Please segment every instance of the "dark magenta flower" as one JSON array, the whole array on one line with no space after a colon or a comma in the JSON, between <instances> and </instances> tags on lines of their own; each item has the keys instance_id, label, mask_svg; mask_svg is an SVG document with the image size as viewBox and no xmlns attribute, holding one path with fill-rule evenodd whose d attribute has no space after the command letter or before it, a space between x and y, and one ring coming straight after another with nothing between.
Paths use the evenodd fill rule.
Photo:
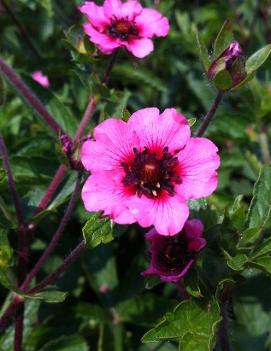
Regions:
<instances>
[{"instance_id":1,"label":"dark magenta flower","mask_svg":"<svg viewBox=\"0 0 271 351\"><path fill-rule=\"evenodd\" d=\"M205 247L206 243L205 239L202 237L203 231L203 226L202 221L195 219L186 222L181 232L174 236L165 236L158 234L154 228L149 231L146 235L146 238L150 245L151 263L147 270L142 273L143 276L159 276L162 281L167 282L178 282L188 271L195 261L197 253Z\"/></svg>"},{"instance_id":2,"label":"dark magenta flower","mask_svg":"<svg viewBox=\"0 0 271 351\"><path fill-rule=\"evenodd\" d=\"M169 31L169 23L167 18L163 16L156 10L148 8L143 8L137 0L129 0L123 3L121 0L105 0L103 6L98 6L93 2L86 1L79 9L87 17L88 21L83 27L86 34L90 37L90 41L97 45L98 49L105 54L110 54L116 49L122 47L126 49L138 58L142 58L149 54L153 51L153 46L152 37L165 37Z\"/></svg>"}]
</instances>

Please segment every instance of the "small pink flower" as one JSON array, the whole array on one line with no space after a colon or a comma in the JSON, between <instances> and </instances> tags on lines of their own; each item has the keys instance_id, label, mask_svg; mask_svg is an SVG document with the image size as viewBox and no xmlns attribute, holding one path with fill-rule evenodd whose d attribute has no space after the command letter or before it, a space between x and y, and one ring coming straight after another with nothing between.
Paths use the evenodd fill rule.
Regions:
<instances>
[{"instance_id":1,"label":"small pink flower","mask_svg":"<svg viewBox=\"0 0 271 351\"><path fill-rule=\"evenodd\" d=\"M134 112L127 122L117 119L110 118L103 122L94 129L94 140L88 140L83 144L81 152L81 159L84 166L91 173L82 190L82 197L85 207L89 211L102 211L118 224L129 224L137 222L143 227L154 225L159 233L165 235L173 235L179 232L182 228L189 215L189 209L186 200L209 196L217 187L217 171L220 161L217 153L218 149L211 141L205 138L191 138L189 125L186 119L174 109L166 109L161 115L157 108L147 108Z\"/></svg>"},{"instance_id":2,"label":"small pink flower","mask_svg":"<svg viewBox=\"0 0 271 351\"><path fill-rule=\"evenodd\" d=\"M36 81L38 83L45 88L49 88L50 84L48 77L41 72L43 71L36 71L31 74L32 79Z\"/></svg>"},{"instance_id":3,"label":"small pink flower","mask_svg":"<svg viewBox=\"0 0 271 351\"><path fill-rule=\"evenodd\" d=\"M203 230L203 225L200 220L194 219L186 222L183 229L179 234L170 237L166 237L158 234L156 230L152 229L146 234L146 238L150 245L151 261L150 265L146 271L142 272L142 276L153 276L151 275L159 276L162 281L167 282L172 282L176 283L187 273L194 262L196 257L196 254L206 246L206 241L202 238Z\"/></svg>"},{"instance_id":4,"label":"small pink flower","mask_svg":"<svg viewBox=\"0 0 271 351\"><path fill-rule=\"evenodd\" d=\"M125 48L135 56L141 59L153 51L153 43L150 38L155 36L160 37L165 37L169 31L169 24L168 19L155 10L148 8L143 8L137 0L129 0L123 4L121 0L105 0L104 6L98 6L93 2L86 1L79 9L88 18L88 23L84 24L84 30L94 44L95 43L100 51L105 54L110 54L116 49L120 47Z\"/></svg>"}]
</instances>

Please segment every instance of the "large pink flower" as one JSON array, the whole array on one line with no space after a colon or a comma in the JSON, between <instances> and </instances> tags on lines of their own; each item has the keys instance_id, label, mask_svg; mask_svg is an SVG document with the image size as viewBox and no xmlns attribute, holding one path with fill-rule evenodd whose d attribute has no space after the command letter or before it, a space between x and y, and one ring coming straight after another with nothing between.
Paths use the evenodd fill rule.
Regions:
<instances>
[{"instance_id":1,"label":"large pink flower","mask_svg":"<svg viewBox=\"0 0 271 351\"><path fill-rule=\"evenodd\" d=\"M219 159L217 147L209 140L205 138L190 138L190 128L186 119L174 109L166 109L161 115L157 108L147 108L138 111L131 116L128 122L110 118L98 125L94 131L94 140L88 140L82 145L81 156L83 165L91 173L82 190L82 197L85 207L89 211L101 211L119 224L129 224L137 222L143 227L154 225L159 233L165 235L174 235L180 231L188 217L189 211L186 200L209 196L217 188L217 175L216 170L219 165Z\"/></svg>"},{"instance_id":2,"label":"large pink flower","mask_svg":"<svg viewBox=\"0 0 271 351\"><path fill-rule=\"evenodd\" d=\"M146 238L150 245L151 262L147 270L142 273L143 276L159 276L162 281L167 282L178 282L189 270L195 261L196 254L205 247L206 243L205 239L202 238L203 230L203 226L202 221L195 219L186 222L182 231L178 234L170 237L166 237L158 234L156 230L152 229L146 234Z\"/></svg>"},{"instance_id":3,"label":"large pink flower","mask_svg":"<svg viewBox=\"0 0 271 351\"><path fill-rule=\"evenodd\" d=\"M86 1L79 9L88 18L88 23L84 24L84 29L92 42L96 44L100 51L105 54L110 54L116 49L120 47L125 48L135 56L139 58L144 57L153 51L153 44L151 38L155 36L162 37L166 36L169 31L169 24L168 19L155 10L147 8L143 8L137 0L129 0L123 4L121 0L105 0L104 6L98 6L93 2Z\"/></svg>"}]
</instances>

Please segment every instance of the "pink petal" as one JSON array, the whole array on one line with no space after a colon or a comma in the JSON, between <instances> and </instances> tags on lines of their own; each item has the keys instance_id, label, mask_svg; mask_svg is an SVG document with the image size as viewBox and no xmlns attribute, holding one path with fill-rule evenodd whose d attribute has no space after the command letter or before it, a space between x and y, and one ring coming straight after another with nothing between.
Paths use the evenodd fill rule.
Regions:
<instances>
[{"instance_id":1,"label":"pink petal","mask_svg":"<svg viewBox=\"0 0 271 351\"><path fill-rule=\"evenodd\" d=\"M125 18L125 17L129 20L133 21L135 17L139 15L142 11L143 9L141 5L138 1L134 0L128 0L128 1L122 4L121 11L122 17Z\"/></svg>"},{"instance_id":2,"label":"pink petal","mask_svg":"<svg viewBox=\"0 0 271 351\"><path fill-rule=\"evenodd\" d=\"M136 17L135 22L140 31L140 36L150 38L154 36L161 36L163 37L167 35L169 31L169 22L167 18L163 16L157 11L152 9L146 8L144 8L140 15Z\"/></svg>"},{"instance_id":3,"label":"pink petal","mask_svg":"<svg viewBox=\"0 0 271 351\"><path fill-rule=\"evenodd\" d=\"M196 219L192 219L192 220L187 221L185 225L184 224L184 229L186 237L189 243L188 246L188 250L196 252L199 252L202 248L206 246L206 240L202 237L204 228L203 224L200 220Z\"/></svg>"},{"instance_id":4,"label":"pink petal","mask_svg":"<svg viewBox=\"0 0 271 351\"><path fill-rule=\"evenodd\" d=\"M120 47L120 45L117 40L105 34L99 32L93 28L91 24L84 24L83 27L86 34L90 37L90 41L96 44L98 48L102 53L107 54L111 54L116 48Z\"/></svg>"},{"instance_id":5,"label":"pink petal","mask_svg":"<svg viewBox=\"0 0 271 351\"><path fill-rule=\"evenodd\" d=\"M121 14L122 4L121 0L105 0L103 7L104 8L104 12L105 16L109 17L110 18L114 16L118 17L117 18L121 17Z\"/></svg>"},{"instance_id":6,"label":"pink petal","mask_svg":"<svg viewBox=\"0 0 271 351\"><path fill-rule=\"evenodd\" d=\"M93 2L86 1L79 9L84 15L86 15L91 25L101 31L105 28L106 25L110 23L110 20L104 15L104 11L102 6L98 6Z\"/></svg>"},{"instance_id":7,"label":"pink petal","mask_svg":"<svg viewBox=\"0 0 271 351\"><path fill-rule=\"evenodd\" d=\"M186 203L184 202L182 197L178 195L173 196L167 196L162 200L155 200L147 198L144 195L140 198L135 198L130 201L129 208L131 212L134 216L138 223L143 227L148 227L153 225L158 233L162 235L174 235L181 231L189 215L189 209Z\"/></svg>"},{"instance_id":8,"label":"pink petal","mask_svg":"<svg viewBox=\"0 0 271 351\"><path fill-rule=\"evenodd\" d=\"M127 206L127 200L129 200L124 191L121 182L123 175L121 172L115 171L116 172L111 171L109 172L98 172L90 176L87 180L83 187L82 192L82 199L85 207L87 211L102 211L117 223L122 224L130 224L136 222L133 216L130 212Z\"/></svg>"},{"instance_id":9,"label":"pink petal","mask_svg":"<svg viewBox=\"0 0 271 351\"><path fill-rule=\"evenodd\" d=\"M178 158L180 163L182 184L176 185L175 189L178 193L183 195L185 199L195 199L208 196L212 194L216 188L218 180L216 171L220 163L220 159L217 153L218 150L214 143L205 138L191 138L188 142L184 149L180 151Z\"/></svg>"},{"instance_id":10,"label":"pink petal","mask_svg":"<svg viewBox=\"0 0 271 351\"><path fill-rule=\"evenodd\" d=\"M165 282L169 282L176 283L186 274L194 262L194 260L192 259L190 260L189 260L183 269L179 274L175 275L160 275L160 279Z\"/></svg>"},{"instance_id":11,"label":"pink petal","mask_svg":"<svg viewBox=\"0 0 271 351\"><path fill-rule=\"evenodd\" d=\"M133 148L138 146L138 139L135 133L129 128L127 123L121 120L110 118L99 124L94 130L94 137L95 141L89 140L83 144L81 152L81 159L84 166L88 171L114 170L118 169L122 170L121 162L123 162L133 154Z\"/></svg>"},{"instance_id":12,"label":"pink petal","mask_svg":"<svg viewBox=\"0 0 271 351\"><path fill-rule=\"evenodd\" d=\"M160 116L158 108L146 108L137 111L129 118L128 125L132 127L140 137L141 144L142 148L146 146L152 149L168 147L170 152L183 148L190 136L190 128L186 119L174 109L166 109Z\"/></svg>"},{"instance_id":13,"label":"pink petal","mask_svg":"<svg viewBox=\"0 0 271 351\"><path fill-rule=\"evenodd\" d=\"M123 46L125 46L129 52L131 52L134 56L138 58L142 58L146 56L151 53L154 49L153 42L149 39L141 38L143 39L132 39L128 42L123 42Z\"/></svg>"},{"instance_id":14,"label":"pink petal","mask_svg":"<svg viewBox=\"0 0 271 351\"><path fill-rule=\"evenodd\" d=\"M41 72L43 71L36 71L31 74L32 79L36 81L38 83L45 88L49 88L50 87L50 83L48 77Z\"/></svg>"}]
</instances>

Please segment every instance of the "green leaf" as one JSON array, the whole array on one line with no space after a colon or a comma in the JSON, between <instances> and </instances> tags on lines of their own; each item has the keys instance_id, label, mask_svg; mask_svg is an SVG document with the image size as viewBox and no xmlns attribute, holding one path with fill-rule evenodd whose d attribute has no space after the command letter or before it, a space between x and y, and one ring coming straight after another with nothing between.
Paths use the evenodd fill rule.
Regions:
<instances>
[{"instance_id":1,"label":"green leaf","mask_svg":"<svg viewBox=\"0 0 271 351\"><path fill-rule=\"evenodd\" d=\"M153 342L163 340L179 338L181 345L181 350L185 349L186 351L191 350L202 350L211 351L214 343L215 334L217 325L221 319L219 306L217 302L214 300L209 303L205 303L192 300L187 300L180 303L174 310L174 311L165 315L162 321L144 335L142 339L143 342ZM187 348L186 343L189 338L193 339L192 348Z\"/></svg>"},{"instance_id":2,"label":"green leaf","mask_svg":"<svg viewBox=\"0 0 271 351\"><path fill-rule=\"evenodd\" d=\"M55 290L49 290L47 291L43 291L38 293L32 294L24 294L25 298L30 298L35 299L42 300L49 303L58 303L63 302L66 298L68 294L68 293L60 291Z\"/></svg>"},{"instance_id":3,"label":"green leaf","mask_svg":"<svg viewBox=\"0 0 271 351\"><path fill-rule=\"evenodd\" d=\"M190 295L196 298L198 298L202 297L202 294L200 290L199 283L199 278L198 273L196 269L192 268L193 269L190 269L189 273L184 276L183 281L185 288Z\"/></svg>"},{"instance_id":4,"label":"green leaf","mask_svg":"<svg viewBox=\"0 0 271 351\"><path fill-rule=\"evenodd\" d=\"M245 224L246 214L246 208L242 201L243 197L243 195L240 195L236 197L232 206L229 211L229 217L232 223L236 229L241 230L242 230Z\"/></svg>"},{"instance_id":5,"label":"green leaf","mask_svg":"<svg viewBox=\"0 0 271 351\"><path fill-rule=\"evenodd\" d=\"M249 262L248 258L247 256L243 254L240 254L233 257L232 257L228 255L228 258L227 263L230 268L236 271L241 271L245 268L245 264Z\"/></svg>"},{"instance_id":6,"label":"green leaf","mask_svg":"<svg viewBox=\"0 0 271 351\"><path fill-rule=\"evenodd\" d=\"M258 268L270 274L271 274L271 256L260 256L262 257L258 257L254 259L253 259L251 263L255 265Z\"/></svg>"},{"instance_id":7,"label":"green leaf","mask_svg":"<svg viewBox=\"0 0 271 351\"><path fill-rule=\"evenodd\" d=\"M249 228L259 228L259 230L263 230L267 222L270 218L271 212L271 181L270 183L271 175L271 166L266 166L262 167L257 181L255 184L253 192L253 197L248 211L247 220Z\"/></svg>"},{"instance_id":8,"label":"green leaf","mask_svg":"<svg viewBox=\"0 0 271 351\"><path fill-rule=\"evenodd\" d=\"M229 20L226 20L223 24L215 40L214 45L214 58L218 58L221 54L230 44L233 40L232 26Z\"/></svg>"},{"instance_id":9,"label":"green leaf","mask_svg":"<svg viewBox=\"0 0 271 351\"><path fill-rule=\"evenodd\" d=\"M10 245L8 240L7 231L1 228L0 229L0 271L4 270L11 266L13 261L13 251Z\"/></svg>"},{"instance_id":10,"label":"green leaf","mask_svg":"<svg viewBox=\"0 0 271 351\"><path fill-rule=\"evenodd\" d=\"M219 90L225 91L230 89L232 86L232 79L230 73L225 69L220 71L214 76L213 82L216 88Z\"/></svg>"},{"instance_id":11,"label":"green leaf","mask_svg":"<svg viewBox=\"0 0 271 351\"><path fill-rule=\"evenodd\" d=\"M238 248L242 248L252 244L260 237L261 231L258 229L260 228L248 228L241 233L239 242L238 243Z\"/></svg>"},{"instance_id":12,"label":"green leaf","mask_svg":"<svg viewBox=\"0 0 271 351\"><path fill-rule=\"evenodd\" d=\"M201 62L202 62L203 67L206 72L208 71L210 65L210 61L208 51L205 44L203 42L197 29L195 28L194 30L196 42L199 52Z\"/></svg>"},{"instance_id":13,"label":"green leaf","mask_svg":"<svg viewBox=\"0 0 271 351\"><path fill-rule=\"evenodd\" d=\"M255 253L254 252L253 258L255 257L264 256L262 255L270 254L271 252L271 239L269 236L269 238L263 241Z\"/></svg>"},{"instance_id":14,"label":"green leaf","mask_svg":"<svg viewBox=\"0 0 271 351\"><path fill-rule=\"evenodd\" d=\"M226 278L222 280L218 283L216 290L216 294L215 292L216 299L220 300L218 299L220 299L221 292L222 294L224 290L228 288L230 289L234 286L235 282L235 280L231 278Z\"/></svg>"},{"instance_id":15,"label":"green leaf","mask_svg":"<svg viewBox=\"0 0 271 351\"><path fill-rule=\"evenodd\" d=\"M248 75L249 75L254 72L266 61L269 56L271 52L271 44L269 44L267 45L254 53L254 54L250 56L246 62L246 71Z\"/></svg>"},{"instance_id":16,"label":"green leaf","mask_svg":"<svg viewBox=\"0 0 271 351\"><path fill-rule=\"evenodd\" d=\"M54 340L50 341L41 348L40 351L89 351L89 348L87 343L85 339L78 335L65 336L63 335L58 338Z\"/></svg>"},{"instance_id":17,"label":"green leaf","mask_svg":"<svg viewBox=\"0 0 271 351\"><path fill-rule=\"evenodd\" d=\"M197 118L190 118L189 120L188 118L188 123L191 128L197 121Z\"/></svg>"},{"instance_id":18,"label":"green leaf","mask_svg":"<svg viewBox=\"0 0 271 351\"><path fill-rule=\"evenodd\" d=\"M90 218L86 223L82 230L83 230L83 235L88 247L93 248L97 246L102 243L106 244L112 241L113 239L112 229L113 229L111 220L108 218L101 218L101 214L99 213L93 213Z\"/></svg>"}]
</instances>

